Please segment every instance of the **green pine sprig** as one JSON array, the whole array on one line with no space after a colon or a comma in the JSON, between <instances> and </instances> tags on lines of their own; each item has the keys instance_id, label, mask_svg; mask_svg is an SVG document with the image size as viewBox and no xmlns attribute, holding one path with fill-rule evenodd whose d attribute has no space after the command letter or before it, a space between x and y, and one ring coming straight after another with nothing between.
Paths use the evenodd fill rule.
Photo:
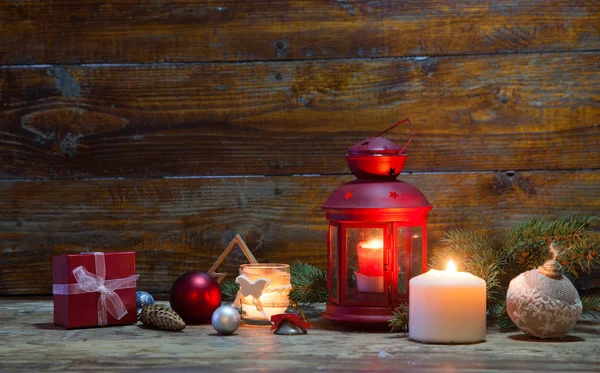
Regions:
<instances>
[{"instance_id":1,"label":"green pine sprig","mask_svg":"<svg viewBox=\"0 0 600 373\"><path fill-rule=\"evenodd\" d=\"M228 302L233 302L235 299L239 290L239 285L235 281L231 279L226 280L220 284L221 288L222 297L223 301Z\"/></svg>"},{"instance_id":2,"label":"green pine sprig","mask_svg":"<svg viewBox=\"0 0 600 373\"><path fill-rule=\"evenodd\" d=\"M292 290L290 294L290 299L302 306L309 305L315 303L326 303L328 299L327 276L326 271L305 263L297 262L299 263L292 264L290 269L291 277Z\"/></svg>"},{"instance_id":3,"label":"green pine sprig","mask_svg":"<svg viewBox=\"0 0 600 373\"><path fill-rule=\"evenodd\" d=\"M388 321L391 332L404 332L404 333L408 332L408 322L409 312L408 303L401 303L393 312L393 318Z\"/></svg>"},{"instance_id":4,"label":"green pine sprig","mask_svg":"<svg viewBox=\"0 0 600 373\"><path fill-rule=\"evenodd\" d=\"M491 318L495 320L498 326L502 329L515 329L516 326L509 316L507 310L506 301L501 301L491 307L489 311Z\"/></svg>"},{"instance_id":5,"label":"green pine sprig","mask_svg":"<svg viewBox=\"0 0 600 373\"><path fill-rule=\"evenodd\" d=\"M508 254L510 263L521 272L535 268L545 261L554 257L560 262L564 270L577 277L582 273L589 273L594 263L600 262L600 243L588 235L592 227L599 220L596 216L573 215L551 222L547 222L537 217L516 225L499 238Z\"/></svg>"},{"instance_id":6,"label":"green pine sprig","mask_svg":"<svg viewBox=\"0 0 600 373\"><path fill-rule=\"evenodd\" d=\"M600 318L600 297L586 296L588 297L581 297L581 301L583 308L582 312L582 316L594 317L595 318Z\"/></svg>"},{"instance_id":7,"label":"green pine sprig","mask_svg":"<svg viewBox=\"0 0 600 373\"><path fill-rule=\"evenodd\" d=\"M500 276L505 273L504 267L507 261L507 257L506 253L499 244L499 241L480 231L456 230L452 230L447 232L445 236L442 240L444 246L433 255L430 259L430 267L441 269L445 268L447 262L451 259L459 265L459 270L469 272L485 280L487 289L488 301L493 303L497 301L503 292L501 287Z\"/></svg>"}]
</instances>

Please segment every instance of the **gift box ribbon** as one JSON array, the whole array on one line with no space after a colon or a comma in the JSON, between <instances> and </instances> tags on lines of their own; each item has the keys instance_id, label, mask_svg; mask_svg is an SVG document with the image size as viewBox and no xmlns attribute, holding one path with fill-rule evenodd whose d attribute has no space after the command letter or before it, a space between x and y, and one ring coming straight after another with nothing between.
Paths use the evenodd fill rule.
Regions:
<instances>
[{"instance_id":1,"label":"gift box ribbon","mask_svg":"<svg viewBox=\"0 0 600 373\"><path fill-rule=\"evenodd\" d=\"M98 315L98 325L103 326L108 324L107 313L110 313L115 319L119 320L127 314L127 309L119 296L115 291L119 289L135 288L137 279L139 275L132 275L128 277L119 279L106 280L106 270L104 253L100 252L81 254L93 254L95 259L95 274L88 271L82 266L77 267L72 271L77 283L73 284L53 284L53 294L58 295L67 295L99 292L100 296L97 307Z\"/></svg>"}]
</instances>

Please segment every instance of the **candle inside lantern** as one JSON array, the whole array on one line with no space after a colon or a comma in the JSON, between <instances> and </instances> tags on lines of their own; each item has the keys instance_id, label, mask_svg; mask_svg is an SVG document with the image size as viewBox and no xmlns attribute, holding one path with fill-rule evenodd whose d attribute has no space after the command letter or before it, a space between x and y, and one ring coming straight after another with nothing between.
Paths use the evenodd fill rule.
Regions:
<instances>
[{"instance_id":1,"label":"candle inside lantern","mask_svg":"<svg viewBox=\"0 0 600 373\"><path fill-rule=\"evenodd\" d=\"M358 292L383 292L384 285L383 260L383 238L373 238L366 241L362 241L357 245L358 265L358 272L355 272L356 278L356 284Z\"/></svg>"},{"instance_id":2,"label":"candle inside lantern","mask_svg":"<svg viewBox=\"0 0 600 373\"><path fill-rule=\"evenodd\" d=\"M485 340L486 334L486 284L484 280L466 272L457 272L455 264L450 261L446 270L431 270L426 273L411 279L409 285L409 335L410 339L421 342L434 343L473 343Z\"/></svg>"},{"instance_id":3,"label":"candle inside lantern","mask_svg":"<svg viewBox=\"0 0 600 373\"><path fill-rule=\"evenodd\" d=\"M291 289L290 276L290 266L286 264L259 263L257 264L245 264L240 267L240 275L236 280L240 285L240 293L242 309L242 319L246 322L257 324L270 324L270 319L272 315L283 314L289 305L289 301L288 296Z\"/></svg>"}]
</instances>

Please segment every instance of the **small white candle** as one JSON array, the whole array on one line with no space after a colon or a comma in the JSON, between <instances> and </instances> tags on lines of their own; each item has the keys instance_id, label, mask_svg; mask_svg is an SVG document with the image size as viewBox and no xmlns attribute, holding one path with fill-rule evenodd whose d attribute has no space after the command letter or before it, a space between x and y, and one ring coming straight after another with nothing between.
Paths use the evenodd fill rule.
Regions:
<instances>
[{"instance_id":1,"label":"small white candle","mask_svg":"<svg viewBox=\"0 0 600 373\"><path fill-rule=\"evenodd\" d=\"M486 334L486 284L484 280L466 272L457 272L454 263L450 261L446 270L431 270L426 273L411 279L409 285L409 336L412 340L429 343L475 343L485 340Z\"/></svg>"},{"instance_id":2,"label":"small white candle","mask_svg":"<svg viewBox=\"0 0 600 373\"><path fill-rule=\"evenodd\" d=\"M384 292L383 249L383 238L374 238L367 241L361 242L357 245L358 267L358 271L355 271L357 289L359 292L380 293Z\"/></svg>"}]
</instances>

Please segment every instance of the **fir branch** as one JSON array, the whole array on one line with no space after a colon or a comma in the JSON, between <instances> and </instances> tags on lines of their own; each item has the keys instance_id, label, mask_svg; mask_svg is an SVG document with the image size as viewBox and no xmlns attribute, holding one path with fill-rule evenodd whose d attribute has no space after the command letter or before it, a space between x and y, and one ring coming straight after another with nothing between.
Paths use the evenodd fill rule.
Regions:
<instances>
[{"instance_id":1,"label":"fir branch","mask_svg":"<svg viewBox=\"0 0 600 373\"><path fill-rule=\"evenodd\" d=\"M508 230L500 239L503 244L504 248L515 268L520 272L535 268L548 259L552 257L549 247L550 242L547 241L546 231L547 223L538 218L533 218L524 222L517 224Z\"/></svg>"},{"instance_id":2,"label":"fir branch","mask_svg":"<svg viewBox=\"0 0 600 373\"><path fill-rule=\"evenodd\" d=\"M408 303L401 303L393 312L394 317L388 321L390 329L390 332L404 332L404 333L408 332L408 322L409 312Z\"/></svg>"},{"instance_id":3,"label":"fir branch","mask_svg":"<svg viewBox=\"0 0 600 373\"><path fill-rule=\"evenodd\" d=\"M500 299L500 295L503 294L503 291L499 277L502 271L500 264L496 261L487 262L483 261L477 261L469 263L467 271L472 274L485 280L486 284L486 292L487 302L490 306L494 304Z\"/></svg>"},{"instance_id":4,"label":"fir branch","mask_svg":"<svg viewBox=\"0 0 600 373\"><path fill-rule=\"evenodd\" d=\"M305 263L298 262L292 265L290 269L291 273L291 283L293 288L290 294L290 298L301 305L309 305L313 303L324 303L328 301L327 275L326 271Z\"/></svg>"},{"instance_id":5,"label":"fir branch","mask_svg":"<svg viewBox=\"0 0 600 373\"><path fill-rule=\"evenodd\" d=\"M452 259L460 264L476 256L480 259L492 246L492 242L485 232L478 231L458 230L452 230L447 232L442 240L444 247L433 256L430 261L431 266L440 269L444 267L449 259Z\"/></svg>"},{"instance_id":6,"label":"fir branch","mask_svg":"<svg viewBox=\"0 0 600 373\"><path fill-rule=\"evenodd\" d=\"M507 256L500 245L498 240L491 238L483 232L478 231L458 230L448 231L442 241L445 245L431 257L430 263L432 267L443 268L449 259L453 259L458 265L460 269L471 273L485 280L488 300L488 304L492 305L497 302L503 292L500 280L500 275L504 273L504 267L507 260Z\"/></svg>"},{"instance_id":7,"label":"fir branch","mask_svg":"<svg viewBox=\"0 0 600 373\"><path fill-rule=\"evenodd\" d=\"M600 318L600 297L586 296L588 297L581 297L581 301L583 308L582 312L582 316L588 316L596 318Z\"/></svg>"},{"instance_id":8,"label":"fir branch","mask_svg":"<svg viewBox=\"0 0 600 373\"><path fill-rule=\"evenodd\" d=\"M508 314L507 309L506 301L502 301L491 308L490 312L493 319L495 319L498 325L502 329L513 329L517 328L516 326L510 318Z\"/></svg>"},{"instance_id":9,"label":"fir branch","mask_svg":"<svg viewBox=\"0 0 600 373\"><path fill-rule=\"evenodd\" d=\"M561 265L564 271L571 273L576 279L582 273L590 273L594 264L600 263L600 241L595 240L585 236L580 239L572 243L572 245L560 251L556 259Z\"/></svg>"},{"instance_id":10,"label":"fir branch","mask_svg":"<svg viewBox=\"0 0 600 373\"><path fill-rule=\"evenodd\" d=\"M573 215L560 219L549 224L546 228L546 232L548 236L546 239L548 242L553 241L565 241L568 243L581 237L590 231L592 226L600 219L594 216L578 215Z\"/></svg>"},{"instance_id":11,"label":"fir branch","mask_svg":"<svg viewBox=\"0 0 600 373\"><path fill-rule=\"evenodd\" d=\"M220 284L223 301L229 302L233 302L235 299L239 290L239 284L237 284L234 280L228 279Z\"/></svg>"},{"instance_id":12,"label":"fir branch","mask_svg":"<svg viewBox=\"0 0 600 373\"><path fill-rule=\"evenodd\" d=\"M554 245L557 249L557 259L565 269L576 277L583 272L589 272L593 264L600 261L600 243L590 238L588 234L592 227L599 219L593 216L576 215L567 217L551 222L546 222L537 217L516 225L503 235L501 239L512 264L522 272L531 269L535 268L554 256L549 246Z\"/></svg>"}]
</instances>

